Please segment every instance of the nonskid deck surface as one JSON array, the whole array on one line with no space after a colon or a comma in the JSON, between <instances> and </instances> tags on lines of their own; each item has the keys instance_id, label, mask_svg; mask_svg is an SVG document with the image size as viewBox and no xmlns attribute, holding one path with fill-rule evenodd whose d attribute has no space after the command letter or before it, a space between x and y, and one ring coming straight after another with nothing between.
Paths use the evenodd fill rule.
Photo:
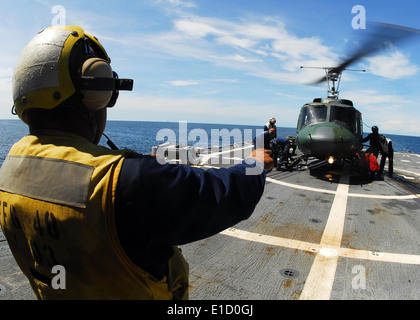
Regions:
<instances>
[{"instance_id":1,"label":"nonskid deck surface","mask_svg":"<svg viewBox=\"0 0 420 320\"><path fill-rule=\"evenodd\" d=\"M396 152L394 163L394 177L371 181L351 172L321 168L310 171L305 167L294 171L273 171L268 174L265 191L252 216L247 220L208 239L182 246L183 252L190 264L190 299L263 299L267 300L282 299L290 300L307 299L420 299L420 155Z\"/></svg>"},{"instance_id":2,"label":"nonskid deck surface","mask_svg":"<svg viewBox=\"0 0 420 320\"><path fill-rule=\"evenodd\" d=\"M420 299L420 155L396 152L394 162L394 177L390 178L386 175L383 180L370 181L345 170L320 168L309 171L306 166L293 171L273 171L268 174L264 193L252 216L248 219L212 237L182 246L183 253L190 265L190 300L277 300L322 299L338 300L345 299ZM29 284L16 264L4 237L0 233L0 300L36 299ZM205 168L230 166L249 154L251 146L238 146L233 150L222 150L211 155L202 155L199 166Z\"/></svg>"}]
</instances>

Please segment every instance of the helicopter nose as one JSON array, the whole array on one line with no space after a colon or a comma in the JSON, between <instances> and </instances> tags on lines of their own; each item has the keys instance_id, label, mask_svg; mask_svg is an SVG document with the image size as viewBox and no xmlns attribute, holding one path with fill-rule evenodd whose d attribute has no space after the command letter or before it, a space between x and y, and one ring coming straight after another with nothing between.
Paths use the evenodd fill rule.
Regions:
<instances>
[{"instance_id":1,"label":"helicopter nose","mask_svg":"<svg viewBox=\"0 0 420 320\"><path fill-rule=\"evenodd\" d=\"M332 156L341 158L350 156L353 152L353 147L355 142L353 133L342 127L328 126L312 126L311 128L307 128L306 132L301 131L299 135L299 144L303 152L311 154L313 156L321 158L326 158Z\"/></svg>"}]
</instances>

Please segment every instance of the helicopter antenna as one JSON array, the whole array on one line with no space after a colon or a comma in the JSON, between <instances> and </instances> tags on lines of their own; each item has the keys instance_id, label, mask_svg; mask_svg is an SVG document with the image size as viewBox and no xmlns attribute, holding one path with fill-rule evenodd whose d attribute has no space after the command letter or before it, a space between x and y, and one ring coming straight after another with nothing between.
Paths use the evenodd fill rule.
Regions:
<instances>
[{"instance_id":1,"label":"helicopter antenna","mask_svg":"<svg viewBox=\"0 0 420 320\"><path fill-rule=\"evenodd\" d=\"M343 69L344 70L351 71L366 72L366 70L362 69L346 69L346 68L339 70L335 67L316 67L300 66L300 68L301 68L324 69L326 74L325 78L328 82L328 98L338 99L339 93L338 89L340 84Z\"/></svg>"}]
</instances>

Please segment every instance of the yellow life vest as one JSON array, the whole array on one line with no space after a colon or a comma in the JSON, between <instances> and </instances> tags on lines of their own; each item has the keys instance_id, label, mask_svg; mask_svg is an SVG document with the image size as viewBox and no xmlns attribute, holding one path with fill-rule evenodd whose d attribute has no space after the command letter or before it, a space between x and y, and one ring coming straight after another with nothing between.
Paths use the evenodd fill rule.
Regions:
<instances>
[{"instance_id":1,"label":"yellow life vest","mask_svg":"<svg viewBox=\"0 0 420 320\"><path fill-rule=\"evenodd\" d=\"M132 263L120 245L116 231L114 215L114 202L117 183L124 157L130 150L113 151L101 146L94 145L82 138L71 134L26 136L12 147L0 171L0 223L11 250L20 268L29 280L38 299L188 299L188 265L177 247L174 247L174 254L169 261L167 276L159 280Z\"/></svg>"}]
</instances>

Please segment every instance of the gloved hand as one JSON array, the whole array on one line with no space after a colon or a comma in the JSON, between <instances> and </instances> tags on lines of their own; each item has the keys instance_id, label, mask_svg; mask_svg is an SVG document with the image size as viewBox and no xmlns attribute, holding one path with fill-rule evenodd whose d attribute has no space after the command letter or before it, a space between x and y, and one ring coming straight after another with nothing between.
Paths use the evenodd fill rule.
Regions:
<instances>
[{"instance_id":1,"label":"gloved hand","mask_svg":"<svg viewBox=\"0 0 420 320\"><path fill-rule=\"evenodd\" d=\"M269 172L273 169L274 165L274 160L271 156L272 151L267 149L255 149L257 150L253 150L251 154L248 158L252 158L258 161L262 164L264 165L264 169L268 172Z\"/></svg>"}]
</instances>

